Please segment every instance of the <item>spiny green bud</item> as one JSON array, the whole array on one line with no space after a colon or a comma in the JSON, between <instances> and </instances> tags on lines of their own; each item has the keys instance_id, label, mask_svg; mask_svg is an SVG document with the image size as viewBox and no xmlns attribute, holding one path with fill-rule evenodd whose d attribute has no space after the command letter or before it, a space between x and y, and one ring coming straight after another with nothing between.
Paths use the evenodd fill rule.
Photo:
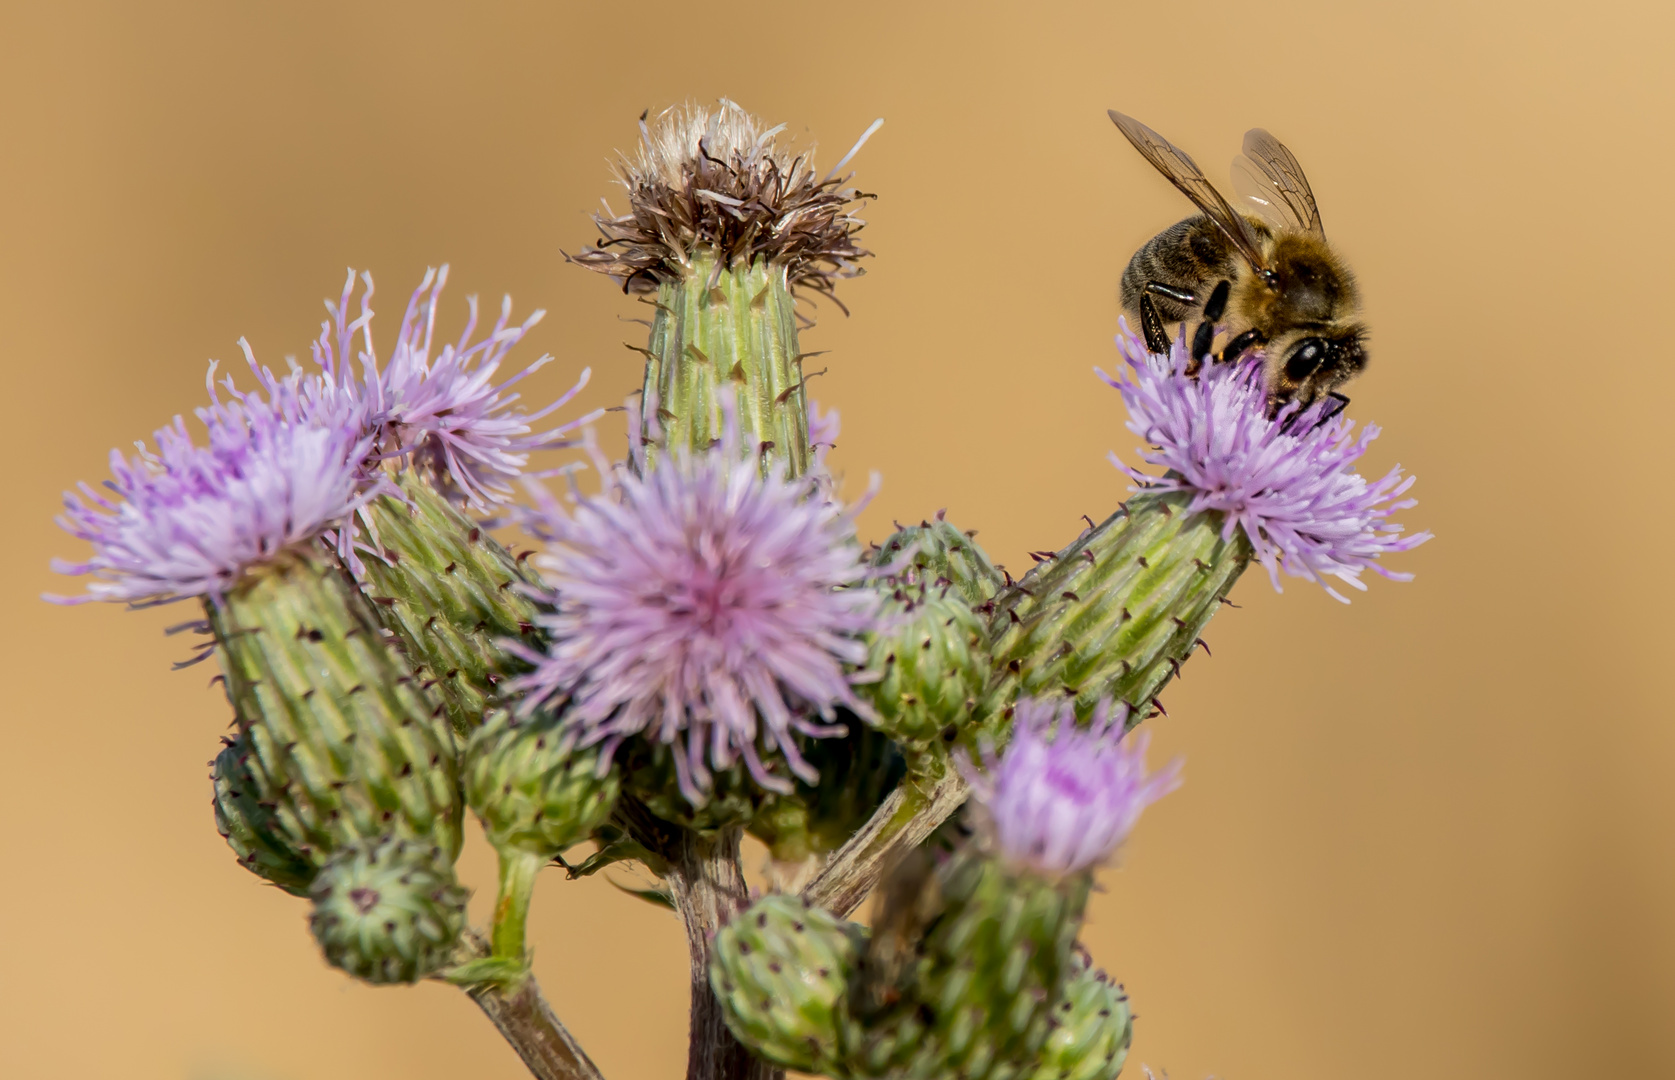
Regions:
<instances>
[{"instance_id":1,"label":"spiny green bud","mask_svg":"<svg viewBox=\"0 0 1675 1080\"><path fill-rule=\"evenodd\" d=\"M448 964L465 923L467 892L455 879L449 854L439 847L385 837L346 845L323 866L309 891L314 905L310 927L328 963L373 984L413 983Z\"/></svg>"},{"instance_id":2,"label":"spiny green bud","mask_svg":"<svg viewBox=\"0 0 1675 1080\"><path fill-rule=\"evenodd\" d=\"M386 557L365 557L366 586L378 604L384 623L399 635L416 670L441 693L456 731L463 735L481 722L485 712L500 702L499 685L530 667L504 647L503 640L520 638L536 645L542 638L536 624L537 604L521 590L537 580L489 533L454 506L415 471L408 470L395 479L407 501L388 496L374 500L367 509L372 529Z\"/></svg>"},{"instance_id":3,"label":"spiny green bud","mask_svg":"<svg viewBox=\"0 0 1675 1080\"><path fill-rule=\"evenodd\" d=\"M1132 1037L1132 1018L1126 992L1100 971L1094 970L1086 957L1077 957L1063 988L1061 998L1052 1011L1052 1029L1040 1052L1039 1064L1028 1080L1116 1080L1125 1062Z\"/></svg>"},{"instance_id":4,"label":"spiny green bud","mask_svg":"<svg viewBox=\"0 0 1675 1080\"><path fill-rule=\"evenodd\" d=\"M379 625L369 601L319 549L291 552L249 569L219 603L205 603L246 755L242 760L258 802L271 813L272 828L292 850L317 865L342 843L392 834L458 854L463 806L458 790L456 748L441 705L406 668L393 641Z\"/></svg>"},{"instance_id":5,"label":"spiny green bud","mask_svg":"<svg viewBox=\"0 0 1675 1080\"><path fill-rule=\"evenodd\" d=\"M716 933L710 968L710 985L723 1006L727 1024L739 1040L764 1059L789 1069L839 1075L839 1030L846 1017L848 979L864 943L864 930L821 909L808 907L797 897L777 894L763 897Z\"/></svg>"},{"instance_id":6,"label":"spiny green bud","mask_svg":"<svg viewBox=\"0 0 1675 1080\"><path fill-rule=\"evenodd\" d=\"M614 767L602 772L600 748L574 749L574 735L565 733L562 718L543 712L521 721L507 710L497 710L474 732L467 747L464 779L467 801L481 819L490 842L499 850L518 850L549 859L587 837L610 816L621 788Z\"/></svg>"},{"instance_id":7,"label":"spiny green bud","mask_svg":"<svg viewBox=\"0 0 1675 1080\"><path fill-rule=\"evenodd\" d=\"M932 585L942 582L952 583L956 594L975 608L994 597L1005 584L1004 574L995 567L975 540L976 531L965 533L945 520L944 511L939 511L933 520L922 521L920 526L901 528L883 543L874 557L874 565L882 567L891 566L908 550L914 550L910 564L921 572L925 581Z\"/></svg>"},{"instance_id":8,"label":"spiny green bud","mask_svg":"<svg viewBox=\"0 0 1675 1080\"><path fill-rule=\"evenodd\" d=\"M791 794L768 793L746 829L769 846L771 856L780 863L795 863L836 850L864 825L906 774L906 762L894 741L846 709L838 709L838 717L848 730L843 736L799 739L802 756L820 775L814 785L797 778Z\"/></svg>"},{"instance_id":9,"label":"spiny green bud","mask_svg":"<svg viewBox=\"0 0 1675 1080\"><path fill-rule=\"evenodd\" d=\"M305 895L317 868L306 855L292 847L273 808L261 803L257 798L258 783L249 768L250 751L243 737L224 740L226 746L212 763L213 801L217 829L246 869L295 895Z\"/></svg>"},{"instance_id":10,"label":"spiny green bud","mask_svg":"<svg viewBox=\"0 0 1675 1080\"><path fill-rule=\"evenodd\" d=\"M956 1075L976 1080L1019 1077L1032 1070L1049 1030L1050 1008L1068 964L1091 880L1085 873L1052 880L1007 866L969 845L933 869L923 853L903 861L885 880L868 948L852 987L851 1008L854 1019L843 1040L848 1068L869 1077L934 1077Z\"/></svg>"},{"instance_id":11,"label":"spiny green bud","mask_svg":"<svg viewBox=\"0 0 1675 1080\"><path fill-rule=\"evenodd\" d=\"M1251 550L1241 531L1224 540L1218 513L1188 514L1189 493L1134 496L1126 507L1049 558L995 599L990 642L994 671L990 686L990 702L1008 702L1020 696L1074 699L1078 717L1087 717L1101 700L1110 699L1129 705L1132 725L1147 715L1159 691L1200 642L1200 633L1249 562Z\"/></svg>"},{"instance_id":12,"label":"spiny green bud","mask_svg":"<svg viewBox=\"0 0 1675 1080\"><path fill-rule=\"evenodd\" d=\"M879 678L857 688L875 708L879 728L902 745L911 757L933 752L939 758L964 735L970 748L990 667L986 643L987 626L949 583L933 584L926 580L929 570L910 569L875 586L890 597L882 608L880 623L884 629L870 636L867 670Z\"/></svg>"}]
</instances>

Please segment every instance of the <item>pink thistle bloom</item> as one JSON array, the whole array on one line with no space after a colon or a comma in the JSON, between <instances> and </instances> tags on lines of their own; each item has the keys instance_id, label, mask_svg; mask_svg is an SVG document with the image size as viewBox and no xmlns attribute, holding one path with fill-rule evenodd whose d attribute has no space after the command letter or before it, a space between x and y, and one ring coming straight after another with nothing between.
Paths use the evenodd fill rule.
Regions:
<instances>
[{"instance_id":1,"label":"pink thistle bloom","mask_svg":"<svg viewBox=\"0 0 1675 1080\"><path fill-rule=\"evenodd\" d=\"M547 653L524 651L536 669L518 681L528 711L555 697L568 696L567 717L579 727L581 744L606 743L608 756L625 737L641 734L673 746L682 794L695 805L703 802L712 774L742 759L762 787L789 792L790 779L769 773L760 750L777 748L797 776L814 783L819 776L798 751L794 735L829 736L845 731L833 722L837 705L868 714L852 690L846 667L865 663L863 636L874 624L878 601L874 590L856 587L868 577L863 552L854 537L855 512L823 497L815 478L788 479L778 466L764 478L755 459L740 452L735 421L728 409L725 438L709 451L662 454L644 476L600 464L606 488L599 496L575 496L568 510L540 491L541 505L525 524L549 543L539 561L555 610L540 620L553 638Z\"/></svg>"},{"instance_id":2,"label":"pink thistle bloom","mask_svg":"<svg viewBox=\"0 0 1675 1080\"><path fill-rule=\"evenodd\" d=\"M1184 342L1175 342L1170 357L1154 356L1125 327L1116 340L1129 369L1113 377L1095 369L1102 379L1121 393L1131 416L1127 428L1152 446L1139 454L1146 463L1169 470L1162 478L1138 472L1112 454L1113 463L1146 490L1190 492L1192 512L1215 511L1225 515L1224 538L1242 528L1277 591L1280 571L1319 584L1336 600L1349 601L1322 579L1333 578L1364 591L1360 576L1366 569L1400 582L1413 576L1388 570L1377 562L1385 554L1410 550L1432 537L1428 531L1406 536L1391 515L1417 504L1402 497L1414 482L1397 466L1377 482L1369 482L1352 469L1380 430L1371 424L1354 436L1354 423L1340 413L1325 419L1327 402L1299 410L1294 403L1270 419L1260 358L1206 364L1196 376L1186 375L1188 353Z\"/></svg>"},{"instance_id":3,"label":"pink thistle bloom","mask_svg":"<svg viewBox=\"0 0 1675 1080\"><path fill-rule=\"evenodd\" d=\"M1089 726L1078 728L1072 704L1022 698L1016 703L1011 741L1002 755L986 762L981 772L968 760L959 762L998 853L1014 863L1054 877L1083 872L1109 859L1126 839L1146 807L1180 785L1180 760L1148 775L1145 762L1150 733L1125 733L1126 705L1113 710L1109 701L1100 703Z\"/></svg>"},{"instance_id":4,"label":"pink thistle bloom","mask_svg":"<svg viewBox=\"0 0 1675 1080\"><path fill-rule=\"evenodd\" d=\"M351 270L339 300L325 304L330 315L311 351L321 371L298 384L295 370L284 380L257 364L246 345L246 359L268 398L289 401L303 414L332 426L353 415L376 440L369 465L406 458L429 473L439 487L476 511L485 512L513 496L511 481L523 474L532 452L572 447L571 432L602 414L597 411L547 430L536 431L533 425L569 403L587 383L591 370L585 368L576 384L546 407L528 413L518 405L521 395L507 390L553 359L547 354L503 382L493 381L508 353L545 314L539 310L519 325L511 325L511 300L504 297L499 317L485 337L473 342L478 326L477 298L468 296L469 319L457 342L436 344L435 330L438 302L449 273L446 265L428 272L407 305L387 362L380 360L372 338L372 276L363 272L359 314L349 318L356 277Z\"/></svg>"},{"instance_id":5,"label":"pink thistle bloom","mask_svg":"<svg viewBox=\"0 0 1675 1080\"><path fill-rule=\"evenodd\" d=\"M141 443L132 458L113 450L108 495L82 483L79 495L67 492L59 526L94 545L93 558L79 564L54 559L55 571L93 577L85 595L69 598L46 595L52 602L116 601L145 606L197 596L219 599L246 568L311 541L351 517L365 501L388 490L386 482L367 483L360 466L373 441L352 425L325 426L298 422L283 409L254 394L198 411L209 427L208 445L194 445L181 418L155 433L155 451Z\"/></svg>"}]
</instances>

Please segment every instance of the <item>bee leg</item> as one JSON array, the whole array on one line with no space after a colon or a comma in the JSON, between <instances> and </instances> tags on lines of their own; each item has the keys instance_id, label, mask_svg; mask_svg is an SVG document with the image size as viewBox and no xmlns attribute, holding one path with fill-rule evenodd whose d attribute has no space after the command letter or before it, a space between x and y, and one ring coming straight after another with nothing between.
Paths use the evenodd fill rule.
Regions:
<instances>
[{"instance_id":1,"label":"bee leg","mask_svg":"<svg viewBox=\"0 0 1675 1080\"><path fill-rule=\"evenodd\" d=\"M1238 359L1241 354L1247 350L1265 343L1265 337L1260 330L1252 328L1244 331L1229 341L1220 354L1219 359L1223 362L1229 362Z\"/></svg>"},{"instance_id":2,"label":"bee leg","mask_svg":"<svg viewBox=\"0 0 1675 1080\"><path fill-rule=\"evenodd\" d=\"M1202 320L1195 333L1192 346L1191 356L1195 365L1201 362L1209 354L1216 330L1216 325L1224 313L1230 294L1231 283L1223 279L1213 290L1203 310Z\"/></svg>"},{"instance_id":3,"label":"bee leg","mask_svg":"<svg viewBox=\"0 0 1675 1080\"><path fill-rule=\"evenodd\" d=\"M1165 325L1148 293L1142 292L1139 302L1141 325L1148 351L1157 355L1166 355L1169 351L1169 337Z\"/></svg>"},{"instance_id":4,"label":"bee leg","mask_svg":"<svg viewBox=\"0 0 1675 1080\"><path fill-rule=\"evenodd\" d=\"M1319 423L1324 424L1342 413L1350 402L1349 397L1333 390L1326 395L1333 400L1333 404L1327 406L1323 411Z\"/></svg>"}]
</instances>

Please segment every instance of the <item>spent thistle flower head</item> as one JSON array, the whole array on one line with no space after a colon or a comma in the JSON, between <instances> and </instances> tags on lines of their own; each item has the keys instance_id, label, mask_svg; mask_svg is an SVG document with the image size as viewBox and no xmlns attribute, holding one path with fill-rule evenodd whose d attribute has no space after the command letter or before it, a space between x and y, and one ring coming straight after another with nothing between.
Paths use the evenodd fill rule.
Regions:
<instances>
[{"instance_id":1,"label":"spent thistle flower head","mask_svg":"<svg viewBox=\"0 0 1675 1080\"><path fill-rule=\"evenodd\" d=\"M1392 580L1411 580L1412 574L1392 572L1377 562L1385 554L1410 550L1432 537L1427 531L1406 536L1391 516L1417 503L1402 497L1414 482L1398 466L1372 483L1353 470L1380 429L1370 424L1355 436L1353 420L1329 412L1330 399L1301 409L1292 403L1270 418L1260 357L1206 365L1194 375L1187 374L1189 357L1184 341L1174 343L1169 357L1153 355L1125 328L1116 340L1128 370L1100 377L1121 393L1131 416L1127 428L1151 445L1139 453L1144 462L1169 470L1160 478L1129 468L1113 452L1111 461L1146 490L1191 493L1191 511L1215 511L1225 515L1224 537L1242 528L1277 591L1280 571L1321 584L1328 594L1345 603L1348 599L1322 580L1331 577L1363 591L1362 571L1370 570Z\"/></svg>"},{"instance_id":2,"label":"spent thistle flower head","mask_svg":"<svg viewBox=\"0 0 1675 1080\"><path fill-rule=\"evenodd\" d=\"M1016 702L1012 738L1005 751L980 771L967 759L961 763L991 839L1003 857L1053 877L1084 871L1108 859L1129 835L1144 808L1179 786L1180 761L1174 761L1158 772L1148 774L1145 762L1149 733L1124 733L1128 708L1102 701L1088 726L1078 728L1072 703L1021 698Z\"/></svg>"},{"instance_id":3,"label":"spent thistle flower head","mask_svg":"<svg viewBox=\"0 0 1675 1080\"><path fill-rule=\"evenodd\" d=\"M812 783L818 775L798 752L794 735L825 736L844 732L832 724L838 704L863 713L845 669L866 659L862 636L872 627L878 603L874 590L852 587L869 575L853 532L855 512L823 497L814 478L787 479L778 463L764 477L756 460L742 452L732 408L727 407L724 439L709 451L665 453L643 476L599 463L606 487L598 496L576 496L568 509L546 496L526 524L549 543L537 560L553 592L554 612L541 618L553 641L547 653L524 651L536 669L516 684L527 693L526 712L557 696L569 696L566 717L582 729L581 744L605 742L608 757L622 739L637 734L672 745L682 793L695 805L702 802L712 773L742 759L759 785L789 793L789 780L769 773L758 747L778 748L795 774Z\"/></svg>"},{"instance_id":4,"label":"spent thistle flower head","mask_svg":"<svg viewBox=\"0 0 1675 1080\"><path fill-rule=\"evenodd\" d=\"M856 243L855 234L866 224L849 210L850 205L868 197L837 175L883 121L876 121L842 160L822 178L815 171L810 152L795 153L777 140L786 125L769 127L735 103L723 98L715 111L691 104L669 108L649 123L641 117L641 143L635 156L621 155L615 170L629 197L629 212L619 216L607 209L593 218L603 239L573 257L573 261L613 277L629 292L655 291L662 280L680 277L697 247L714 248L723 267L763 260L785 266L790 285L830 295L837 279L860 274L857 261L870 253Z\"/></svg>"},{"instance_id":5,"label":"spent thistle flower head","mask_svg":"<svg viewBox=\"0 0 1675 1080\"><path fill-rule=\"evenodd\" d=\"M387 490L381 481L366 481L361 465L373 442L353 424L326 425L301 421L284 406L253 393L198 410L208 429L207 445L194 444L181 417L154 434L155 450L140 443L132 458L112 450L108 495L82 483L79 495L67 492L59 526L94 545L93 558L81 563L54 560L58 572L93 577L84 596L47 598L64 604L103 600L145 605L196 596L218 597L234 584L244 569L328 532L353 514L368 499Z\"/></svg>"}]
</instances>

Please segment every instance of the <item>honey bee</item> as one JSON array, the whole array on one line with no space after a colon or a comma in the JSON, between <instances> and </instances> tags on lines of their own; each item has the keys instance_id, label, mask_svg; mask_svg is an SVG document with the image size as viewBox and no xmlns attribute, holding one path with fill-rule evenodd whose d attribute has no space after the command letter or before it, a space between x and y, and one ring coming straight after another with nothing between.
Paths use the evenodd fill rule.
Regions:
<instances>
[{"instance_id":1,"label":"honey bee","mask_svg":"<svg viewBox=\"0 0 1675 1080\"><path fill-rule=\"evenodd\" d=\"M1108 116L1141 154L1193 202L1200 212L1155 235L1133 255L1121 279L1123 308L1139 320L1149 351L1166 354L1170 343L1165 323L1200 321L1193 339L1189 370L1195 371L1211 350L1220 323L1230 336L1216 359L1229 361L1252 347L1264 349L1270 414L1293 400L1304 407L1324 397L1336 398L1338 410L1349 401L1336 389L1361 372L1367 365L1366 328L1359 318L1360 295L1352 274L1326 241L1314 195L1294 154L1264 129L1249 130L1233 169L1234 185L1254 214L1236 212L1186 153L1142 123L1111 109Z\"/></svg>"}]
</instances>

